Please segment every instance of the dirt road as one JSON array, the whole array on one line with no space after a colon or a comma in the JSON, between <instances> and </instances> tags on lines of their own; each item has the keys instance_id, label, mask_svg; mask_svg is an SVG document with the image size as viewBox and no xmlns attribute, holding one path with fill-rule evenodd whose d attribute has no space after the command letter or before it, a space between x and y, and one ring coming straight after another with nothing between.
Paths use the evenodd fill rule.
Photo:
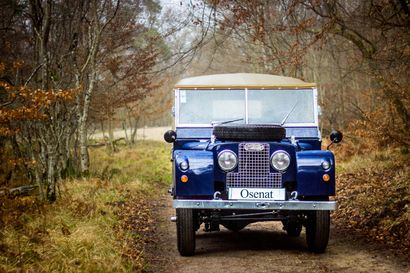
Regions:
<instances>
[{"instance_id":1,"label":"dirt road","mask_svg":"<svg viewBox=\"0 0 410 273\"><path fill-rule=\"evenodd\" d=\"M180 257L176 249L176 231L175 224L169 221L170 216L176 215L171 206L170 198L164 197L159 201L158 210L160 218L159 237L155 251L158 255L153 262L152 272L195 273L203 273L210 272L215 273L230 272L234 273L257 272L357 272L410 272L410 263L402 257L397 257L389 251L382 249L378 246L365 243L362 239L355 239L351 236L347 236L333 229L326 254L318 255L309 253L306 249L304 232L299 238L289 238L278 223L268 222L251 224L243 230L237 233L231 232L221 227L221 232L204 233L203 228L197 233L196 248L196 255L192 257Z\"/></svg>"}]
</instances>

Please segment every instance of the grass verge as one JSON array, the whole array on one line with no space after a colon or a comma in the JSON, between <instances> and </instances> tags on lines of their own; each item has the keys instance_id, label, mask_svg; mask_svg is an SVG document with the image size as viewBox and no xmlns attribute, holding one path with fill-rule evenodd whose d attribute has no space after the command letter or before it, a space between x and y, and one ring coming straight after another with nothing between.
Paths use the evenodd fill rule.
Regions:
<instances>
[{"instance_id":1,"label":"grass verge","mask_svg":"<svg viewBox=\"0 0 410 273\"><path fill-rule=\"evenodd\" d=\"M91 169L92 177L88 179L67 180L60 184L60 196L54 204L41 203L32 197L22 197L9 200L0 200L0 272L143 272L149 270L149 263L146 258L145 248L155 234L149 199L166 191L170 181L169 146L158 142L141 141L132 149L123 147L120 152L110 155L103 147L91 151L92 165Z\"/></svg>"}]
</instances>

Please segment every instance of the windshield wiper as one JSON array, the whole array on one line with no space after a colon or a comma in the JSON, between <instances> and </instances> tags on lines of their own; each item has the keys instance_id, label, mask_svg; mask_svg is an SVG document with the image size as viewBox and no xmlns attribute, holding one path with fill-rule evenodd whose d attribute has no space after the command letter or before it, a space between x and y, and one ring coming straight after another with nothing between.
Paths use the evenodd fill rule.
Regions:
<instances>
[{"instance_id":1,"label":"windshield wiper","mask_svg":"<svg viewBox=\"0 0 410 273\"><path fill-rule=\"evenodd\" d=\"M293 112L296 107L298 103L298 101L296 101L296 102L292 108L286 116L285 116L280 125L283 126L290 115L292 112L293 114Z\"/></svg>"},{"instance_id":2,"label":"windshield wiper","mask_svg":"<svg viewBox=\"0 0 410 273\"><path fill-rule=\"evenodd\" d=\"M242 118L238 119L237 119L225 121L220 122L218 121L212 121L211 124L212 126L226 124L235 122L245 120Z\"/></svg>"}]
</instances>

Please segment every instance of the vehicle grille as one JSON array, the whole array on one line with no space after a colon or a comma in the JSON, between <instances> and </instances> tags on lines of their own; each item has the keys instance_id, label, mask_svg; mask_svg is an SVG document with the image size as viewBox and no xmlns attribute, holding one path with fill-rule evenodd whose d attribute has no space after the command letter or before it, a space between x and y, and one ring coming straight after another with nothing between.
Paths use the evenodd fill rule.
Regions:
<instances>
[{"instance_id":1,"label":"vehicle grille","mask_svg":"<svg viewBox=\"0 0 410 273\"><path fill-rule=\"evenodd\" d=\"M239 153L238 157L239 163L237 173L231 172L227 173L227 188L282 188L282 173L270 173L270 148L268 143L264 143L262 144L264 148L262 151L247 151L245 148L246 143L239 143Z\"/></svg>"}]
</instances>

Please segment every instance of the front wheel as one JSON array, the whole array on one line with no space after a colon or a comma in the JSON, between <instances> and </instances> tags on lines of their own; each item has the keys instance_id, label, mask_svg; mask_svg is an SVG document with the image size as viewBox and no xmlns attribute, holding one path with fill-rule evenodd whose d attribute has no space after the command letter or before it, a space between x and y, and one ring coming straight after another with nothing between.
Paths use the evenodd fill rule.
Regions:
<instances>
[{"instance_id":1,"label":"front wheel","mask_svg":"<svg viewBox=\"0 0 410 273\"><path fill-rule=\"evenodd\" d=\"M306 230L306 237L308 249L313 252L318 253L324 253L326 249L328 243L330 230L330 211L312 211L307 215Z\"/></svg>"},{"instance_id":2,"label":"front wheel","mask_svg":"<svg viewBox=\"0 0 410 273\"><path fill-rule=\"evenodd\" d=\"M176 213L177 219L176 223L177 229L177 242L178 250L181 256L190 256L194 255L195 251L195 234L194 217L192 209L185 209L179 208L181 209L176 209Z\"/></svg>"}]
</instances>

